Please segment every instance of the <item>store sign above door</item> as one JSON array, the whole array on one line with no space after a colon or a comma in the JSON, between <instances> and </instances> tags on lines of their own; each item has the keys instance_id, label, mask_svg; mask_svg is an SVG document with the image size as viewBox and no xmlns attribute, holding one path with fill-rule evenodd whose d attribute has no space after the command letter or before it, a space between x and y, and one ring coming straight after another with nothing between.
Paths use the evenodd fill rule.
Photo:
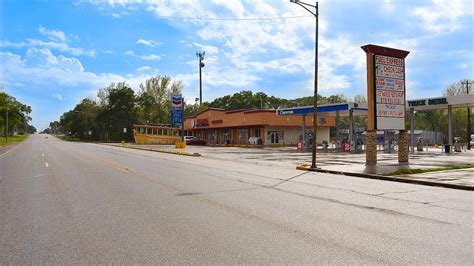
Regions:
<instances>
[{"instance_id":1,"label":"store sign above door","mask_svg":"<svg viewBox=\"0 0 474 266\"><path fill-rule=\"evenodd\" d=\"M447 98L436 98L434 99L428 99L416 100L408 101L409 108L410 107L431 106L436 105L444 105L448 104Z\"/></svg>"}]
</instances>

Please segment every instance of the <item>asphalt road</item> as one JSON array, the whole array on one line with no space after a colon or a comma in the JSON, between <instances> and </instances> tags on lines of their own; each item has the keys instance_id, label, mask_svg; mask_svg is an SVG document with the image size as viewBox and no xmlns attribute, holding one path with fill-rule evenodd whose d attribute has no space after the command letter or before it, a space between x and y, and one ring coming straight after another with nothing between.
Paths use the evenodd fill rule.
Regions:
<instances>
[{"instance_id":1,"label":"asphalt road","mask_svg":"<svg viewBox=\"0 0 474 266\"><path fill-rule=\"evenodd\" d=\"M64 142L47 135L34 135L24 142L11 148L0 150L0 263L25 264L54 263L98 263L251 264L351 263L364 264L471 264L473 260L473 192L299 171L276 166L272 167L201 157L189 157L112 147L102 145Z\"/></svg>"}]
</instances>

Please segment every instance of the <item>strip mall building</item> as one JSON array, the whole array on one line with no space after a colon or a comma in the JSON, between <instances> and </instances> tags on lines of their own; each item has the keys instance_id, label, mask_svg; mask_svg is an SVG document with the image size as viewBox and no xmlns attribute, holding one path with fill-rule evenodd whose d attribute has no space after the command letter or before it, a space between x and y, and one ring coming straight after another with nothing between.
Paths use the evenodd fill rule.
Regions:
<instances>
[{"instance_id":1,"label":"strip mall building","mask_svg":"<svg viewBox=\"0 0 474 266\"><path fill-rule=\"evenodd\" d=\"M289 115L277 115L276 110L243 110L225 111L224 109L212 108L199 112L196 116L186 118L184 127L187 135L193 135L200 139L206 140L208 144L251 144L274 145L295 145L302 139L303 133L303 128L312 129L313 120L312 116L305 117ZM330 142L330 128L335 125L335 121L334 117L318 117L317 140L318 144L324 141Z\"/></svg>"}]
</instances>

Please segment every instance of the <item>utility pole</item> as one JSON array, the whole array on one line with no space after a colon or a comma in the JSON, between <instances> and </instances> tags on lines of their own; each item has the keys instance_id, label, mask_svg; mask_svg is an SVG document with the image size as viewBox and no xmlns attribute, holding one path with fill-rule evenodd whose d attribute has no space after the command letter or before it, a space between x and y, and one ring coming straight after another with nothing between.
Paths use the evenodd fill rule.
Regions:
<instances>
[{"instance_id":1,"label":"utility pole","mask_svg":"<svg viewBox=\"0 0 474 266\"><path fill-rule=\"evenodd\" d=\"M315 59L314 70L314 93L313 106L314 110L313 117L313 131L312 152L312 160L311 169L316 169L316 161L317 139L317 105L318 83L318 23L319 11L318 2L316 1L314 5L302 2L299 0L291 0L289 1L302 7L309 12L315 17L315 55L314 61Z\"/></svg>"},{"instance_id":2,"label":"utility pole","mask_svg":"<svg viewBox=\"0 0 474 266\"><path fill-rule=\"evenodd\" d=\"M471 112L470 107L467 107L467 144L467 149L470 150L471 148L471 121L470 114ZM467 80L461 83L466 86L466 94L469 94L469 85L472 84L469 80L465 79Z\"/></svg>"},{"instance_id":3,"label":"utility pole","mask_svg":"<svg viewBox=\"0 0 474 266\"><path fill-rule=\"evenodd\" d=\"M202 69L205 65L204 62L202 62L204 59L205 51L201 51L203 52L196 52L196 56L198 57L199 61L199 95L200 107L202 104Z\"/></svg>"}]
</instances>

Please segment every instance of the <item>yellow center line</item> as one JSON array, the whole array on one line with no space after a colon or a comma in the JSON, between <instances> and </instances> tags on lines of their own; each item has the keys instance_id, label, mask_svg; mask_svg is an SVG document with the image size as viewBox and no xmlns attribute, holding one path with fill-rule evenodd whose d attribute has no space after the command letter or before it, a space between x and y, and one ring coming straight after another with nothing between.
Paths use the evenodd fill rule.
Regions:
<instances>
[{"instance_id":1,"label":"yellow center line","mask_svg":"<svg viewBox=\"0 0 474 266\"><path fill-rule=\"evenodd\" d=\"M110 161L103 159L94 155L82 152L76 151L76 153L77 153L90 158L98 162L115 169L124 172L131 172L132 170L128 168Z\"/></svg>"}]
</instances>

